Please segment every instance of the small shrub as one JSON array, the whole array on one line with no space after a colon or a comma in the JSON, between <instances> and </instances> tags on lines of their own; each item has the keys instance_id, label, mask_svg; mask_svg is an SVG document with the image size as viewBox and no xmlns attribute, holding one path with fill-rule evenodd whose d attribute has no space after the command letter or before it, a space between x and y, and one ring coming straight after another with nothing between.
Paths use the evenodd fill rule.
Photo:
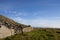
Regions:
<instances>
[{"instance_id":1,"label":"small shrub","mask_svg":"<svg viewBox=\"0 0 60 40\"><path fill-rule=\"evenodd\" d=\"M47 34L47 36L53 37L55 36L51 34Z\"/></svg>"},{"instance_id":2,"label":"small shrub","mask_svg":"<svg viewBox=\"0 0 60 40\"><path fill-rule=\"evenodd\" d=\"M7 38L9 37L5 38L5 40L11 40L11 38Z\"/></svg>"},{"instance_id":3,"label":"small shrub","mask_svg":"<svg viewBox=\"0 0 60 40\"><path fill-rule=\"evenodd\" d=\"M55 32L59 34L60 34L60 32Z\"/></svg>"}]
</instances>

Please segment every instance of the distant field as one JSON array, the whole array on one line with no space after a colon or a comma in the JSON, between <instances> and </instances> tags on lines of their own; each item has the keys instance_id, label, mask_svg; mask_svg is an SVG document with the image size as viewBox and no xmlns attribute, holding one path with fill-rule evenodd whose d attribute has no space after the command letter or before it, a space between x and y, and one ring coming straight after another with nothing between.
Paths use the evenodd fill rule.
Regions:
<instances>
[{"instance_id":1,"label":"distant field","mask_svg":"<svg viewBox=\"0 0 60 40\"><path fill-rule=\"evenodd\" d=\"M56 29L48 28L34 28L34 30L30 32L22 34L20 34L9 37L2 39L0 39L1 40L60 40L60 29Z\"/></svg>"}]
</instances>

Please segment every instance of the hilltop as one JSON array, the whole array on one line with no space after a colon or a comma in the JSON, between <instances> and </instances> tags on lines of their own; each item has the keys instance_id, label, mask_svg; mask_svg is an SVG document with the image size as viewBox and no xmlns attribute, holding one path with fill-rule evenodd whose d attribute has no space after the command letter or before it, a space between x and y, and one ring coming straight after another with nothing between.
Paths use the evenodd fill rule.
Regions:
<instances>
[{"instance_id":1,"label":"hilltop","mask_svg":"<svg viewBox=\"0 0 60 40\"><path fill-rule=\"evenodd\" d=\"M16 26L17 24L17 26L21 25L25 27L27 27L31 25L27 25L16 22L13 20L5 16L1 15L0 16L0 22L5 25L8 26ZM6 25L7 24L9 25Z\"/></svg>"}]
</instances>

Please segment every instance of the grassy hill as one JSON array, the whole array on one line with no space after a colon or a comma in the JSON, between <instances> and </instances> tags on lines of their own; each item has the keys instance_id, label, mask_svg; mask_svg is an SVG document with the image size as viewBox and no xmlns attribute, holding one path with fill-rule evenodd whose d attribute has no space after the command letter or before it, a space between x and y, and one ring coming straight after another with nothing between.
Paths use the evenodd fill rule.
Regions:
<instances>
[{"instance_id":1,"label":"grassy hill","mask_svg":"<svg viewBox=\"0 0 60 40\"><path fill-rule=\"evenodd\" d=\"M2 39L0 39L1 40L60 40L60 29L47 28L34 28L34 30L30 32L22 34L20 34L12 36Z\"/></svg>"},{"instance_id":2,"label":"grassy hill","mask_svg":"<svg viewBox=\"0 0 60 40\"><path fill-rule=\"evenodd\" d=\"M23 33L23 34L17 34L17 35L14 35L7 37L3 39L0 39L0 40L60 40L60 29L55 29L55 28L53 29L53 28L34 28L34 30L30 32L27 33ZM0 22L3 23L5 26L7 22L8 24L11 24L9 26L13 26L13 25L24 25L24 24L21 24L16 22L4 16L0 15ZM25 25L26 26L26 25Z\"/></svg>"}]
</instances>

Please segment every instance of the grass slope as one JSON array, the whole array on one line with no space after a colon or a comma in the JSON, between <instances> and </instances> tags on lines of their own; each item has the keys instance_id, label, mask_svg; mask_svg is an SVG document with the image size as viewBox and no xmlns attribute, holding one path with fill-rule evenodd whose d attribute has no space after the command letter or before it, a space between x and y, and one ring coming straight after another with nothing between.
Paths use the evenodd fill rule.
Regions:
<instances>
[{"instance_id":1,"label":"grass slope","mask_svg":"<svg viewBox=\"0 0 60 40\"><path fill-rule=\"evenodd\" d=\"M56 29L48 28L33 28L35 29L31 32L26 33L22 34L20 34L9 37L2 39L0 39L1 40L60 40L60 29Z\"/></svg>"},{"instance_id":2,"label":"grass slope","mask_svg":"<svg viewBox=\"0 0 60 40\"><path fill-rule=\"evenodd\" d=\"M0 15L0 22L4 23L7 22L12 25L18 25L20 24L16 22L9 18L2 15Z\"/></svg>"}]
</instances>

